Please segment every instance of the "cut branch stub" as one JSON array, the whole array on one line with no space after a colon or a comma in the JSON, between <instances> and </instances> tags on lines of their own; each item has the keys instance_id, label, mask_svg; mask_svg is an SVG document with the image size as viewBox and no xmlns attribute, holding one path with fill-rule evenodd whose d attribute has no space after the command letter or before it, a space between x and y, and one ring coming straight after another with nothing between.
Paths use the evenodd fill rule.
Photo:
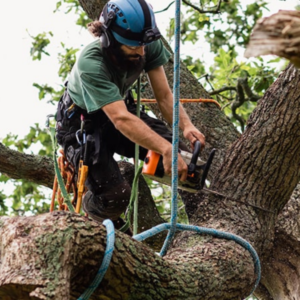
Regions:
<instances>
[{"instance_id":1,"label":"cut branch stub","mask_svg":"<svg viewBox=\"0 0 300 300\"><path fill-rule=\"evenodd\" d=\"M300 25L300 11L291 11L279 10L279 12L268 17L260 19L255 26L251 35L250 40L245 52L245 57L255 57L263 55L276 55L280 57L286 58L292 62L296 67L300 67Z\"/></svg>"}]
</instances>

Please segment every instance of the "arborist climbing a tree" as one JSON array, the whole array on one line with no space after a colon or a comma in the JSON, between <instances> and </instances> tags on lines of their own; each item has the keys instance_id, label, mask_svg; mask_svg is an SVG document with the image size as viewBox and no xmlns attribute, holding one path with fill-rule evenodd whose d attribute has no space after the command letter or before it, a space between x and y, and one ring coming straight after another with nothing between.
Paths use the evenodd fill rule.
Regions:
<instances>
[{"instance_id":1,"label":"arborist climbing a tree","mask_svg":"<svg viewBox=\"0 0 300 300\"><path fill-rule=\"evenodd\" d=\"M149 116L144 112L140 112L140 119L136 115L136 106L130 92L130 88L144 70L147 75L160 110L167 123L172 124L173 104L173 96L166 77L163 66L169 59L171 55L164 46L160 39L161 35L156 25L154 13L151 6L143 0L111 0L104 7L99 19L89 24L88 29L96 39L83 49L72 70L67 82L65 91L58 104L56 132L57 142L61 145L68 160L73 164L77 177L80 166L79 162L81 157L85 157L89 167L88 176L85 184L88 189L82 200L83 210L91 217L99 221L108 218L114 222L118 229L123 222L120 216L126 209L129 203L131 188L129 184L124 180L114 157L115 153L130 158L134 158L135 148L135 143L139 145L139 158L143 161L149 149L162 155L165 173L170 175L172 168L172 133L163 122ZM193 148L194 143L198 140L204 148L205 142L205 137L192 123L181 104L179 114L179 127ZM178 173L180 181L185 181L187 177L187 166L179 153L178 158ZM188 147L180 140L179 148L188 152Z\"/></svg>"}]
</instances>

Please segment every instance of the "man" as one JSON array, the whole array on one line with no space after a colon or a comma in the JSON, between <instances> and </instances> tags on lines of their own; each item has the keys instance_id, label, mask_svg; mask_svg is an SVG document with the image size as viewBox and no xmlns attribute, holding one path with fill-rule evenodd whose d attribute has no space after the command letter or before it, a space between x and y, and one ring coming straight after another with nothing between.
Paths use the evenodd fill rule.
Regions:
<instances>
[{"instance_id":1,"label":"man","mask_svg":"<svg viewBox=\"0 0 300 300\"><path fill-rule=\"evenodd\" d=\"M143 0L111 0L105 6L101 14L100 19L89 24L88 29L97 39L83 49L70 75L65 93L58 105L57 122L57 135L58 143L62 145L69 161L73 163L78 173L78 161L84 152L83 146L86 134L92 142L87 154L89 158L89 173L86 182L88 190L83 199L83 210L93 218L100 221L106 218L113 220L116 226L122 221L119 217L125 210L129 202L131 191L129 184L123 179L117 164L113 157L115 153L129 158L134 157L135 143L140 145L140 159L144 159L149 149L161 154L163 158L164 172L171 175L172 165L172 135L163 122L153 118L142 112L140 119L135 115L136 108L130 96L124 101L124 96L143 70L147 73L153 92L163 116L169 124L172 124L173 95L169 87L163 67L170 57L170 53L164 47L160 39L160 32L156 26L154 14L150 5ZM179 125L185 138L189 140L192 146L198 139L204 147L205 141L203 134L199 132L191 122L184 109L180 105L180 120ZM187 176L187 165L178 154L178 168L179 180L185 181ZM186 146L180 141L179 148L187 150Z\"/></svg>"}]
</instances>

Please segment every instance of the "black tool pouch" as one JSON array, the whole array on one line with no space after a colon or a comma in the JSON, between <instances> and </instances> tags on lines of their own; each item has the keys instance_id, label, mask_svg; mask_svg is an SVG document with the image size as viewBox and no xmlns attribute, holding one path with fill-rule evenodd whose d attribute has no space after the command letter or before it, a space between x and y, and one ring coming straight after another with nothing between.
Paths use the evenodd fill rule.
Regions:
<instances>
[{"instance_id":1,"label":"black tool pouch","mask_svg":"<svg viewBox=\"0 0 300 300\"><path fill-rule=\"evenodd\" d=\"M92 130L92 126L90 120L86 118L87 112L74 104L68 93L66 89L58 104L57 108L56 121L56 137L58 144L64 148L64 152L71 144L75 148L79 147L76 136L76 132L81 129L81 120L80 116L83 114L85 118L85 124L84 128L87 133L90 133Z\"/></svg>"}]
</instances>

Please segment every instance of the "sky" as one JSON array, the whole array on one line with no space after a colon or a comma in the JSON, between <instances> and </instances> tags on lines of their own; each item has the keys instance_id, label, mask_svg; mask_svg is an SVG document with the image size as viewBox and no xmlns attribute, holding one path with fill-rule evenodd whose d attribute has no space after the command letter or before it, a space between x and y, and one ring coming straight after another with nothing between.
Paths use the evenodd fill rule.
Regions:
<instances>
[{"instance_id":1,"label":"sky","mask_svg":"<svg viewBox=\"0 0 300 300\"><path fill-rule=\"evenodd\" d=\"M1 79L1 107L2 113L0 117L0 139L4 137L9 133L15 134L22 138L28 133L29 127L37 123L44 127L47 115L55 112L54 106L38 99L38 91L32 84L35 82L41 84L47 84L57 86L62 84L57 75L58 67L57 62L57 53L61 50L60 41L64 41L65 45L76 47L82 46L93 40L92 36L84 29L80 31L75 24L76 18L70 14L67 15L62 12L54 13L56 0L49 0L45 1L35 0L18 0L14 1L6 1L2 3L0 23L1 38L0 57L0 62L2 74ZM48 49L50 53L55 52L49 57L45 56L41 61L32 61L30 55L31 39L29 35L34 36L42 32L49 32L53 33L55 38L52 44ZM156 15L157 23L162 33L164 34L170 19L175 13L175 7L174 3L167 12L160 13ZM291 9L300 2L295 0L270 0L272 4L272 11L275 12L279 9ZM169 1L153 0L149 0L155 11L160 11L166 7ZM181 54L188 54L192 55L196 53L203 52L205 48L197 49L195 45L189 48L181 48ZM251 1L243 0L245 3Z\"/></svg>"}]
</instances>

